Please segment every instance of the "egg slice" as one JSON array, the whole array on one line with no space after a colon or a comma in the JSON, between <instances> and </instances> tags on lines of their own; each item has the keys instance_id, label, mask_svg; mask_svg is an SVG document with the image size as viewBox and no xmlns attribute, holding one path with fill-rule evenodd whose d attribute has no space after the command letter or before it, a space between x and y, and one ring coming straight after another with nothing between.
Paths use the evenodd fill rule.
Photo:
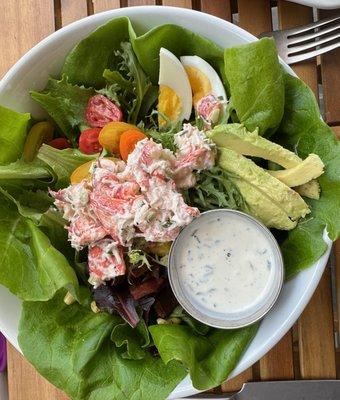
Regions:
<instances>
[{"instance_id":1,"label":"egg slice","mask_svg":"<svg viewBox=\"0 0 340 400\"><path fill-rule=\"evenodd\" d=\"M227 100L227 98L225 90L221 80L217 73L212 66L199 56L182 56L180 60L185 69L189 78L190 84L192 89L194 106L196 106L198 101L202 98L210 94L214 95L214 97L219 98L223 100Z\"/></svg>"},{"instance_id":2,"label":"egg slice","mask_svg":"<svg viewBox=\"0 0 340 400\"><path fill-rule=\"evenodd\" d=\"M160 51L159 88L158 105L158 110L160 114L159 119L159 125L161 126L167 123L161 115L163 114L171 121L175 123L184 119L189 120L192 109L192 95L190 83L186 72L182 64L176 56L165 48L161 48Z\"/></svg>"}]
</instances>

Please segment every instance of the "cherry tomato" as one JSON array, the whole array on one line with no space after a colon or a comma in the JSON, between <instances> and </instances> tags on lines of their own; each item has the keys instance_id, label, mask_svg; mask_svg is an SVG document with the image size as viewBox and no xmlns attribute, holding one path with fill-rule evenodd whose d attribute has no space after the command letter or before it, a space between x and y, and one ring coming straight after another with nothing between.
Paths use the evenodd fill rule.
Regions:
<instances>
[{"instance_id":1,"label":"cherry tomato","mask_svg":"<svg viewBox=\"0 0 340 400\"><path fill-rule=\"evenodd\" d=\"M99 142L98 137L101 130L100 128L91 128L84 130L81 134L79 138L79 150L86 154L94 154L99 152L103 149Z\"/></svg>"},{"instance_id":2,"label":"cherry tomato","mask_svg":"<svg viewBox=\"0 0 340 400\"><path fill-rule=\"evenodd\" d=\"M61 137L57 138L56 138L48 142L48 146L49 145L57 149L61 149L60 150L68 148L72 148L72 146L70 142L65 138Z\"/></svg>"},{"instance_id":3,"label":"cherry tomato","mask_svg":"<svg viewBox=\"0 0 340 400\"><path fill-rule=\"evenodd\" d=\"M113 121L117 122L122 120L123 115L121 109L115 104L103 95L98 94L94 96L89 99L85 113L86 120L91 127L103 127L108 123Z\"/></svg>"}]
</instances>

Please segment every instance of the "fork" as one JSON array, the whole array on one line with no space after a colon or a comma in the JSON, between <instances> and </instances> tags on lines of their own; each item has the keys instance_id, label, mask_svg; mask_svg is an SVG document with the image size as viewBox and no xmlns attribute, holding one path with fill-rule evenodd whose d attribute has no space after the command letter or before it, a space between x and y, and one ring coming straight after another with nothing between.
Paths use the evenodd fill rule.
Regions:
<instances>
[{"instance_id":1,"label":"fork","mask_svg":"<svg viewBox=\"0 0 340 400\"><path fill-rule=\"evenodd\" d=\"M312 58L340 47L340 15L317 21L313 23L295 28L262 33L259 37L273 37L276 43L279 55L288 64L293 64Z\"/></svg>"}]
</instances>

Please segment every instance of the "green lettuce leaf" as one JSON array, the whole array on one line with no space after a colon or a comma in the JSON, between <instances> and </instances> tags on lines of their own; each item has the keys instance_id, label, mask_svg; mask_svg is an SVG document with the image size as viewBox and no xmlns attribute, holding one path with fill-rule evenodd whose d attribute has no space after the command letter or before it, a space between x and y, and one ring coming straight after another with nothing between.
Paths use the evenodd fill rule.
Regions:
<instances>
[{"instance_id":1,"label":"green lettuce leaf","mask_svg":"<svg viewBox=\"0 0 340 400\"><path fill-rule=\"evenodd\" d=\"M114 52L120 49L120 44L129 40L131 35L132 39L135 35L128 17L122 17L113 19L98 28L88 36L76 45L66 58L62 71L69 79L71 83L88 87L93 87L99 89L105 86L105 80L102 75L105 69L114 67Z\"/></svg>"},{"instance_id":2,"label":"green lettuce leaf","mask_svg":"<svg viewBox=\"0 0 340 400\"><path fill-rule=\"evenodd\" d=\"M45 187L52 184L54 180L53 172L50 170L46 164L37 159L36 159L31 162L26 162L20 159L12 163L0 167L0 186L9 186L20 187L24 186L35 187Z\"/></svg>"},{"instance_id":3,"label":"green lettuce leaf","mask_svg":"<svg viewBox=\"0 0 340 400\"><path fill-rule=\"evenodd\" d=\"M274 40L266 38L261 39L261 40L248 44L226 49L224 54L225 68L225 72L229 83L233 109L235 110L239 121L244 124L249 131L254 131L258 126L260 134L268 136L275 132L281 121L284 110L284 94L285 96L283 71L278 61L277 52Z\"/></svg>"},{"instance_id":4,"label":"green lettuce leaf","mask_svg":"<svg viewBox=\"0 0 340 400\"><path fill-rule=\"evenodd\" d=\"M36 225L32 220L24 217L19 213L15 204L2 194L0 194L0 252L1 256L0 266L0 283L5 286L14 294L18 297L24 300L35 301L45 301L51 299L59 288L66 287L74 293L77 289L78 285L77 277L65 257L57 250L53 247L49 239Z\"/></svg>"},{"instance_id":5,"label":"green lettuce leaf","mask_svg":"<svg viewBox=\"0 0 340 400\"><path fill-rule=\"evenodd\" d=\"M5 189L0 187L0 193L5 196L8 200L12 201L16 206L20 215L24 217L28 218L37 223L41 220L43 214L47 212L49 208L53 203L52 199L47 192L41 190L35 191L30 190L26 190L22 188L14 187L10 187Z\"/></svg>"},{"instance_id":6,"label":"green lettuce leaf","mask_svg":"<svg viewBox=\"0 0 340 400\"><path fill-rule=\"evenodd\" d=\"M151 88L151 82L142 69L135 55L129 42L123 42L121 45L121 50L116 52L116 56L120 61L118 65L118 70L114 71L106 69L103 74L104 78L112 85L116 88L116 94L118 91L118 99L120 104L124 106L123 108L126 115L127 122L134 124L138 123L138 118L145 97Z\"/></svg>"},{"instance_id":7,"label":"green lettuce leaf","mask_svg":"<svg viewBox=\"0 0 340 400\"><path fill-rule=\"evenodd\" d=\"M75 144L79 133L78 125L86 125L85 114L85 110L89 99L95 94L95 90L91 88L87 88L70 83L67 77L64 74L61 80L49 78L46 88L42 92L32 91L30 92L31 96L51 117L56 123L64 134L68 138Z\"/></svg>"},{"instance_id":8,"label":"green lettuce leaf","mask_svg":"<svg viewBox=\"0 0 340 400\"><path fill-rule=\"evenodd\" d=\"M45 144L43 144L38 153L37 158L41 161L48 165L53 172L56 180L56 187L58 188L67 186L70 182L70 176L75 169L79 166L87 162L95 159L97 155L87 155L83 153L76 149L69 149L59 150Z\"/></svg>"},{"instance_id":9,"label":"green lettuce leaf","mask_svg":"<svg viewBox=\"0 0 340 400\"><path fill-rule=\"evenodd\" d=\"M201 390L209 389L221 384L225 380L236 365L243 352L257 331L257 324L238 330L221 330L213 329L207 336L195 335L190 327L182 325L163 324L149 327L154 342L164 362L168 363L174 360L180 361L188 368L194 387Z\"/></svg>"},{"instance_id":10,"label":"green lettuce leaf","mask_svg":"<svg viewBox=\"0 0 340 400\"><path fill-rule=\"evenodd\" d=\"M121 357L128 359L140 360L147 356L147 352L146 348L150 345L150 337L148 329L143 319L141 319L136 328L133 328L125 322L121 322L114 327L111 335L111 339L117 347L121 347L126 349L126 351L121 353Z\"/></svg>"},{"instance_id":11,"label":"green lettuce leaf","mask_svg":"<svg viewBox=\"0 0 340 400\"><path fill-rule=\"evenodd\" d=\"M318 154L325 165L325 172L318 180L321 187L321 196L319 200L306 199L311 208L311 214L299 223L295 229L290 232L287 239L281 244L286 268L286 277L290 278L300 271L318 260L327 248L322 238L323 231L326 226L330 239L335 240L339 237L340 229L339 201L340 197L340 144L336 139L332 131L320 118L320 114L316 100L310 88L299 79L285 74L286 99L284 116L278 132L274 139L284 146L293 150L303 159L310 153Z\"/></svg>"},{"instance_id":12,"label":"green lettuce leaf","mask_svg":"<svg viewBox=\"0 0 340 400\"><path fill-rule=\"evenodd\" d=\"M165 365L160 358L155 358L148 354L141 360L133 360L125 359L121 355L124 350L116 347L110 338L112 330L121 319L105 313L94 314L90 309L77 303L67 306L63 302L63 293L58 293L55 298L47 302L24 302L23 309L19 330L19 344L25 356L37 369L42 375L55 385L63 390L74 400L155 400L155 393L158 400L165 399L174 388L186 375L185 369L176 361Z\"/></svg>"},{"instance_id":13,"label":"green lettuce leaf","mask_svg":"<svg viewBox=\"0 0 340 400\"><path fill-rule=\"evenodd\" d=\"M186 55L197 55L203 58L222 74L222 78L224 78L223 63L223 50L213 42L197 34L179 26L170 24L166 24L154 28L143 35L138 37L132 41L133 48L135 52L139 62L146 73L150 78L153 84L158 84L159 64L159 52L161 47L166 48L178 57Z\"/></svg>"},{"instance_id":14,"label":"green lettuce leaf","mask_svg":"<svg viewBox=\"0 0 340 400\"><path fill-rule=\"evenodd\" d=\"M28 125L31 117L29 113L22 114L1 106L0 107L0 147L1 151L0 156L0 165L10 163L16 160L21 156L25 142Z\"/></svg>"}]
</instances>

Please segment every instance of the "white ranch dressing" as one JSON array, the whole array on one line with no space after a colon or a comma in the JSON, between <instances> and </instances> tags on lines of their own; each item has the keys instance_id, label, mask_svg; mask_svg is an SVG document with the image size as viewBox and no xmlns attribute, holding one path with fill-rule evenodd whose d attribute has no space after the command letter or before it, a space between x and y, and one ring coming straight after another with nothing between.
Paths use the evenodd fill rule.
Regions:
<instances>
[{"instance_id":1,"label":"white ranch dressing","mask_svg":"<svg viewBox=\"0 0 340 400\"><path fill-rule=\"evenodd\" d=\"M191 227L187 227L187 232L177 245L175 259L178 277L183 292L189 302L212 317L223 317L230 318L244 316L255 310L264 303L273 285L275 256L272 242L262 227L242 214L228 213L225 219L221 213L206 213L205 218L199 218L199 224L194 221Z\"/></svg>"}]
</instances>

